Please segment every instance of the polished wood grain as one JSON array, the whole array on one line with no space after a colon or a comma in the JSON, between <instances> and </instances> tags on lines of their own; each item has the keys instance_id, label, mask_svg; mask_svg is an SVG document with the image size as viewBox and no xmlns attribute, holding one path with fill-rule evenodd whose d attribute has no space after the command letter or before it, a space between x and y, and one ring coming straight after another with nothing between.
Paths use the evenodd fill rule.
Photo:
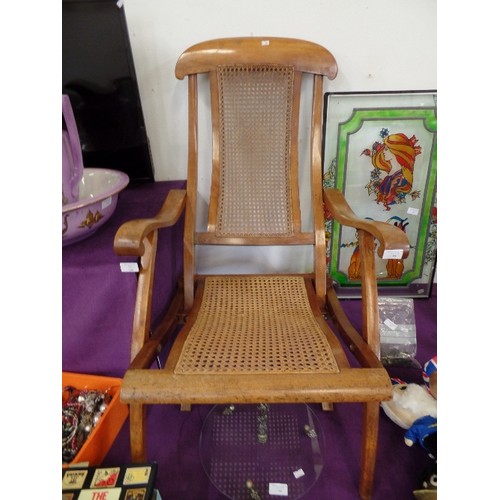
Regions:
<instances>
[{"instance_id":1,"label":"polished wood grain","mask_svg":"<svg viewBox=\"0 0 500 500\"><path fill-rule=\"evenodd\" d=\"M324 225L324 213L322 201L322 162L321 155L322 133L321 126L323 77L317 74L314 76L313 99L311 121L311 149L310 153L311 171L311 195L313 210L314 229L315 235L314 260L316 295L321 307L324 307L326 298L326 243Z\"/></svg>"},{"instance_id":2,"label":"polished wood grain","mask_svg":"<svg viewBox=\"0 0 500 500\"><path fill-rule=\"evenodd\" d=\"M155 217L150 218L138 219L126 222L118 230L114 239L114 250L117 255L126 256L144 256L145 248L144 244L147 236L154 231L161 228L165 228L173 225L178 221L183 212L186 201L186 191L181 189L172 189L168 194L162 207Z\"/></svg>"},{"instance_id":3,"label":"polished wood grain","mask_svg":"<svg viewBox=\"0 0 500 500\"><path fill-rule=\"evenodd\" d=\"M270 64L293 65L296 71L317 74L322 74L333 80L337 74L337 64L331 53L320 45L307 41L295 39L275 37L236 37L230 38L216 39L202 42L191 47L181 55L176 66L175 74L177 78L182 79L187 75L212 71L219 65L253 65L265 63Z\"/></svg>"},{"instance_id":4,"label":"polished wood grain","mask_svg":"<svg viewBox=\"0 0 500 500\"><path fill-rule=\"evenodd\" d=\"M368 369L349 368L341 371L341 375L317 374L311 377L306 377L302 374L274 374L270 376L265 374L243 375L192 375L188 376L169 373L164 370L128 370L124 378L121 393L121 399L126 402L141 400L148 404L219 404L231 402L236 404L251 403L321 403L325 402L340 403L358 403L368 401L378 402L392 398L392 386L384 368Z\"/></svg>"},{"instance_id":5,"label":"polished wood grain","mask_svg":"<svg viewBox=\"0 0 500 500\"><path fill-rule=\"evenodd\" d=\"M371 401L363 404L363 426L361 468L361 475L359 487L359 492L361 500L368 500L372 497L373 483L373 478L375 470L379 424L380 408L379 403Z\"/></svg>"}]
</instances>

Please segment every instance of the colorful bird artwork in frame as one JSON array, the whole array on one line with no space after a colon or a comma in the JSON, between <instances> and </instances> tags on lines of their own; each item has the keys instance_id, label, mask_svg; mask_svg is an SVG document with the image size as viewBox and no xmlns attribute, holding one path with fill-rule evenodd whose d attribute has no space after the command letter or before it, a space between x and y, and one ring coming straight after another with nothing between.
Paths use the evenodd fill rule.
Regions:
<instances>
[{"instance_id":1,"label":"colorful bird artwork in frame","mask_svg":"<svg viewBox=\"0 0 500 500\"><path fill-rule=\"evenodd\" d=\"M329 93L326 102L326 121L323 157L324 161L324 187L337 189L342 192L354 212L360 217L388 223L399 228L407 234L410 247L407 259L385 259L376 255L374 264L380 294L390 296L426 297L430 293L436 261L436 228L437 130L436 95L434 91L395 92L373 93ZM325 226L328 243L327 262L330 277L339 297L355 298L361 295L358 235L353 228L341 227L326 210Z\"/></svg>"}]
</instances>

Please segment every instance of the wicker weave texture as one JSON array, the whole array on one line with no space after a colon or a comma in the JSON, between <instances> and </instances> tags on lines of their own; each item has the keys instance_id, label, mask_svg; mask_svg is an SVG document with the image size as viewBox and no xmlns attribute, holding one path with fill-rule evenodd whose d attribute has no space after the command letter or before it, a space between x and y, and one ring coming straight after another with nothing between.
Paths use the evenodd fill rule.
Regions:
<instances>
[{"instance_id":1,"label":"wicker weave texture","mask_svg":"<svg viewBox=\"0 0 500 500\"><path fill-rule=\"evenodd\" d=\"M339 369L330 347L311 310L304 281L301 277L259 276L253 277L223 276L206 278L204 294L200 311L184 346L175 370L176 373L191 374L226 373L236 374L255 373L302 373L307 372L326 373L338 373Z\"/></svg>"},{"instance_id":2,"label":"wicker weave texture","mask_svg":"<svg viewBox=\"0 0 500 500\"><path fill-rule=\"evenodd\" d=\"M293 71L291 67L274 66L238 67L220 67L218 71L219 93L221 169L220 194L216 233L220 236L288 236L292 234L290 185L289 174L292 95L293 87Z\"/></svg>"}]
</instances>

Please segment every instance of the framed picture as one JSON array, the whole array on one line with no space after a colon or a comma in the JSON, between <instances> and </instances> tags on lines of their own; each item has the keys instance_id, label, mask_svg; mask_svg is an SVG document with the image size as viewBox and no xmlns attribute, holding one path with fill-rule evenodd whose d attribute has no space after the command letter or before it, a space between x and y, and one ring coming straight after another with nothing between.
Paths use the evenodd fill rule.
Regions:
<instances>
[{"instance_id":1,"label":"framed picture","mask_svg":"<svg viewBox=\"0 0 500 500\"><path fill-rule=\"evenodd\" d=\"M437 249L437 216L436 193L437 163L437 91L407 91L403 92L357 93L325 93L323 158L325 187L335 187L342 191L354 212L360 217L387 222L400 228L407 234L410 244L410 254L406 260L376 258L376 271L380 296L429 297L434 277ZM346 298L357 298L361 296L357 235L355 229L338 225L327 213L325 219L328 241L328 269L338 296Z\"/></svg>"}]
</instances>

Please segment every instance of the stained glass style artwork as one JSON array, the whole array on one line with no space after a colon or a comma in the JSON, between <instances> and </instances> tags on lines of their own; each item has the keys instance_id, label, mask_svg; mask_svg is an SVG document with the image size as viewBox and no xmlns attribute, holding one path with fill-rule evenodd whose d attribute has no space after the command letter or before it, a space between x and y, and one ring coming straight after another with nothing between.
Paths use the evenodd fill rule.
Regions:
<instances>
[{"instance_id":1,"label":"stained glass style artwork","mask_svg":"<svg viewBox=\"0 0 500 500\"><path fill-rule=\"evenodd\" d=\"M412 92L360 93L325 93L325 107L323 157L325 187L335 187L342 191L353 210L360 217L387 222L401 228L408 236L410 243L410 255L406 260L377 258L376 267L379 293L386 296L429 297L432 285L437 257L437 93L433 91ZM328 267L330 276L339 297L361 297L360 267L356 229L338 225L326 212L325 221L328 239Z\"/></svg>"}]
</instances>

